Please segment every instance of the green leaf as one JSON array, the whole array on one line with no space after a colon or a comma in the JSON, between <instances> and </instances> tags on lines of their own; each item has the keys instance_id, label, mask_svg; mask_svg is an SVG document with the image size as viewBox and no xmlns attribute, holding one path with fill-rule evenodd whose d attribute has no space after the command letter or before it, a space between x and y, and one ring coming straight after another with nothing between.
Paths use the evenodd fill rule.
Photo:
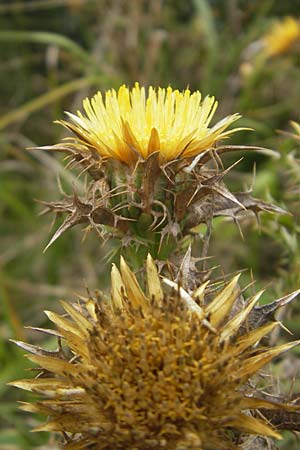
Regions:
<instances>
[{"instance_id":1,"label":"green leaf","mask_svg":"<svg viewBox=\"0 0 300 450\"><path fill-rule=\"evenodd\" d=\"M6 127L12 123L18 120L26 118L28 115L69 94L87 86L99 83L99 77L92 76L78 79L66 83L26 103L20 107L0 117L0 130Z\"/></svg>"},{"instance_id":2,"label":"green leaf","mask_svg":"<svg viewBox=\"0 0 300 450\"><path fill-rule=\"evenodd\" d=\"M0 41L7 42L29 42L41 44L46 44L55 45L63 49L72 54L81 61L86 64L93 64L93 60L91 55L81 47L73 41L67 37L59 34L48 32L20 31L10 30L8 31L0 31Z\"/></svg>"}]
</instances>

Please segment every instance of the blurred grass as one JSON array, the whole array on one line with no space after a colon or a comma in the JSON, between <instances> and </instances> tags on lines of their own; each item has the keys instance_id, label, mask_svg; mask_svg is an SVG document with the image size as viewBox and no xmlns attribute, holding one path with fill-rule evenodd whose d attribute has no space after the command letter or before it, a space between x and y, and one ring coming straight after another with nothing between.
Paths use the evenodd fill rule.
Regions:
<instances>
[{"instance_id":1,"label":"blurred grass","mask_svg":"<svg viewBox=\"0 0 300 450\"><path fill-rule=\"evenodd\" d=\"M77 111L86 95L125 83L132 85L136 81L148 85L171 85L182 89L188 86L216 96L219 102L218 117L238 111L244 115L240 125L253 127L256 131L239 133L231 143L262 145L279 150L282 157L278 160L255 154L246 155L229 181L238 190L244 184L251 185L253 163L258 167L254 194L265 199L271 197L274 202L292 212L293 216L274 217L263 214L259 231L254 219L242 225L244 241L233 224L215 221L212 252L226 273L245 268L244 284L251 279L251 269L259 287L269 286L264 302L300 287L299 208L297 189L299 185L299 144L276 133L276 129L287 130L291 119L300 121L300 53L283 55L268 61L251 56L250 50L275 19L288 15L299 15L300 1L232 0L225 2L218 0L150 0L146 2L139 0L50 0L14 1L1 2L0 9L0 85L2 101L0 105L0 296L1 364L0 449L50 448L47 435L30 433L34 419L17 411L17 400L26 401L26 395L5 385L8 381L30 375L23 371L29 366L22 354L8 339L24 339L37 343L45 338L24 329L24 325L42 326L48 324L42 312L46 308L59 309L58 300L84 292L84 286L105 289L108 278L103 266L103 249L95 246L95 236L90 235L82 246L82 230L76 228L62 237L45 254L41 253L50 236L51 220L48 216L37 217L42 208L34 199L52 200L58 198L57 173L65 190L71 192L73 184L80 191L80 183L75 174L65 171L63 159L44 152L26 151L26 147L53 144L62 138L61 129L51 122L62 117L64 110ZM300 337L300 309L297 300L285 317L296 338ZM288 432L280 448L296 450L299 444ZM278 370L284 379L287 367L279 364ZM294 356L286 356L287 364L294 364Z\"/></svg>"}]
</instances>

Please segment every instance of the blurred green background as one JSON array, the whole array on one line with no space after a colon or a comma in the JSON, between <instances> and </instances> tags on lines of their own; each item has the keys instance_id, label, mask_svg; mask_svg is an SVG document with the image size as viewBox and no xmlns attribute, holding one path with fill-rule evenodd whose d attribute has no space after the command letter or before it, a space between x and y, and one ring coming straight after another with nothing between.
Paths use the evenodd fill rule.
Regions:
<instances>
[{"instance_id":1,"label":"blurred green background","mask_svg":"<svg viewBox=\"0 0 300 450\"><path fill-rule=\"evenodd\" d=\"M42 151L24 150L29 147L54 144L64 137L64 131L52 121L62 118L65 110L76 112L85 96L125 83L131 86L136 80L143 84L198 89L217 98L219 102L216 120L237 111L243 115L240 126L249 126L256 131L238 133L230 143L259 145L278 150L280 158L243 153L244 159L227 179L233 188L239 190L252 184L254 163L256 167L254 195L271 201L293 213L279 217L263 214L259 226L252 217L242 223L243 239L235 225L223 220L215 222L211 252L224 273L245 269L244 284L253 276L257 287L268 287L265 302L300 287L299 192L300 170L299 156L300 142L277 131L291 131L289 120L300 121L300 42L293 43L283 52L270 58L263 56L263 35L273 27L274 22L290 16L300 19L300 0L273 1L267 0L31 0L22 1L9 0L0 2L0 149L0 328L0 377L0 450L56 448L47 435L29 433L38 420L18 411L17 401L28 400L29 396L5 385L9 381L31 375L23 371L29 366L22 352L7 340L19 339L51 347L54 343L44 336L28 330L24 326L49 327L43 309L59 309L58 300L84 292L84 287L106 289L108 279L103 250L92 233L82 245L83 231L78 227L66 233L43 255L43 249L51 236L52 216L38 216L43 207L34 199L51 200L59 199L58 178L64 190L70 192L74 185L80 194L84 180L77 178L76 173L65 171L63 158ZM273 366L274 376L291 380L300 364L297 349ZM292 330L296 339L300 337L300 300L296 301L284 316L284 323ZM292 449L300 448L296 438L289 432L277 448ZM287 380L282 389L289 390L291 383ZM227 156L224 163L228 165L234 161ZM281 340L288 336L283 331Z\"/></svg>"}]
</instances>

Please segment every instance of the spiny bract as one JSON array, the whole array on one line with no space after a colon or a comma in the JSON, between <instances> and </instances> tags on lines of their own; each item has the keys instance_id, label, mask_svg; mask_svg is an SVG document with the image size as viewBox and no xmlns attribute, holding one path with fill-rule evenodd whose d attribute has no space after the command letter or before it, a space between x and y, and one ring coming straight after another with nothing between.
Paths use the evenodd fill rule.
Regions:
<instances>
[{"instance_id":1,"label":"spiny bract","mask_svg":"<svg viewBox=\"0 0 300 450\"><path fill-rule=\"evenodd\" d=\"M153 259L148 255L146 268L148 291L144 293L133 273L122 258L120 271L113 265L112 274L111 302L90 300L73 305L63 302L68 317L47 311L48 318L58 327L52 333L62 338L63 346L54 354L23 343L17 344L33 353L29 358L41 367L41 375L35 379L27 379L12 383L17 387L38 393L47 398L34 404L23 404L23 410L49 415L49 421L36 430L63 432L65 441L62 445L65 449L144 449L212 449L217 450L238 448L239 439L251 434L280 438L278 433L257 410L297 410L296 406L268 401L255 389L254 382L248 380L273 358L297 344L290 343L271 348L256 345L260 340L277 326L276 321L251 329L248 319L262 292L251 298L240 308L236 308L240 293L237 275L207 304L208 283L202 284L191 294L174 282L164 279L168 287L164 293Z\"/></svg>"}]
</instances>

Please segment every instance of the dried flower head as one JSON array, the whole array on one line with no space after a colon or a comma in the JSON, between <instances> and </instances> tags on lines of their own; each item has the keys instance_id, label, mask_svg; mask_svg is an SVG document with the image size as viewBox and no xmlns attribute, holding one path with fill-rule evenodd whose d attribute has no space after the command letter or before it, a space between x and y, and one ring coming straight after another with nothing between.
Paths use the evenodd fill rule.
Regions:
<instances>
[{"instance_id":1,"label":"dried flower head","mask_svg":"<svg viewBox=\"0 0 300 450\"><path fill-rule=\"evenodd\" d=\"M62 339L63 345L56 354L22 343L18 345L33 353L29 358L41 368L40 377L13 382L15 386L35 392L47 398L32 404L25 404L21 407L27 411L49 415L49 421L36 429L63 433L65 441L62 445L67 449L141 449L189 449L208 450L237 449L240 437L250 434L280 438L279 433L259 411L297 410L296 406L266 400L249 379L273 358L298 344L294 342L271 348L256 344L277 326L276 322L259 324L258 320L251 327L250 319L261 293L251 298L239 309L234 307L240 294L237 276L207 303L208 283L200 286L192 294L170 280L165 280L169 290L164 292L153 260L147 256L147 295L141 288L125 261L121 260L120 272L114 265L112 271L112 289L110 302L91 300L73 305L62 303L68 316L47 312L48 317L58 328L53 333Z\"/></svg>"},{"instance_id":2,"label":"dried flower head","mask_svg":"<svg viewBox=\"0 0 300 450\"><path fill-rule=\"evenodd\" d=\"M274 56L282 54L287 52L291 50L296 43L300 46L300 20L290 16L285 18L281 21L277 21L270 30L263 38L264 47L264 51L267 56Z\"/></svg>"},{"instance_id":3,"label":"dried flower head","mask_svg":"<svg viewBox=\"0 0 300 450\"><path fill-rule=\"evenodd\" d=\"M84 115L78 111L77 115L67 113L72 122L63 121L59 122L75 134L74 144L84 148L88 152L93 150L99 153L102 157L115 159L130 164L135 162L139 156L145 159L154 152L158 151L160 161L165 162L179 158L192 157L214 146L216 142L224 139L242 128L227 130L229 126L240 118L239 114L234 114L226 117L210 128L210 123L215 112L218 104L214 97L206 96L203 100L200 91L192 92L187 88L183 93L170 87L156 90L150 86L147 95L145 88L136 83L131 91L123 84L117 92L113 89L106 91L104 99L100 91L92 99L86 98L83 103Z\"/></svg>"}]
</instances>

